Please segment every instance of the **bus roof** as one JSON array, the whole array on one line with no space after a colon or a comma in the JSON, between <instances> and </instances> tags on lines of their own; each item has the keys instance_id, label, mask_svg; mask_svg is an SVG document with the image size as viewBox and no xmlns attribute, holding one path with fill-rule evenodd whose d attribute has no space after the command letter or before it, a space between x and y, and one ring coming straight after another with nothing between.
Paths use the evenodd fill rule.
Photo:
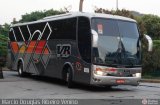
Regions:
<instances>
[{"instance_id":1,"label":"bus roof","mask_svg":"<svg viewBox=\"0 0 160 105\"><path fill-rule=\"evenodd\" d=\"M137 22L133 19L121 16L115 15L106 14L98 13L93 13L79 12L71 12L69 13L63 14L51 16L49 16L39 20L31 22L19 23L11 25L11 27L19 26L33 24L37 23L46 22L50 21L63 19L70 18L74 17L83 16L90 18L96 17L94 18L98 17L96 18L105 18L112 19L121 20L133 22Z\"/></svg>"}]
</instances>

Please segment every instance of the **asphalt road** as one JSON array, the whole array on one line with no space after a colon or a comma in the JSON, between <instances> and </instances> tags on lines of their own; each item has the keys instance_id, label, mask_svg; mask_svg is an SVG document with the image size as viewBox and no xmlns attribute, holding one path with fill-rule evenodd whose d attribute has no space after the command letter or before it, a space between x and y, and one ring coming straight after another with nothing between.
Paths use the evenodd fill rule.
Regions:
<instances>
[{"instance_id":1,"label":"asphalt road","mask_svg":"<svg viewBox=\"0 0 160 105\"><path fill-rule=\"evenodd\" d=\"M59 99L57 98L70 99L72 98L77 99L146 99L144 98L151 99L160 99L160 84L156 83L140 83L140 86L135 87L133 86L115 86L108 90L108 89L101 87L93 87L80 85L76 85L76 88L72 89L68 89L64 82L60 80L51 78L44 77L32 76L25 78L21 78L19 77L17 72L9 71L5 71L3 73L4 75L4 79L0 79L0 99L4 98L6 99L11 98L9 99L21 98L25 99L27 98L32 99L30 98L43 99L50 98Z\"/></svg>"}]
</instances>

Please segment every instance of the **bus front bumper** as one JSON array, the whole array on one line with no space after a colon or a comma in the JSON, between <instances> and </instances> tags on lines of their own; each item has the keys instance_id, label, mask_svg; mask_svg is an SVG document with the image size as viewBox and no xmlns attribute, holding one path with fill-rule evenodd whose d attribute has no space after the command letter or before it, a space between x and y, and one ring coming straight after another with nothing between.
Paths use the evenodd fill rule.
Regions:
<instances>
[{"instance_id":1,"label":"bus front bumper","mask_svg":"<svg viewBox=\"0 0 160 105\"><path fill-rule=\"evenodd\" d=\"M108 86L106 85L112 86L123 85L127 85L138 86L139 84L139 80L140 82L141 77L118 77L108 76L104 76L94 75L92 79L91 80L91 85L101 85Z\"/></svg>"}]
</instances>

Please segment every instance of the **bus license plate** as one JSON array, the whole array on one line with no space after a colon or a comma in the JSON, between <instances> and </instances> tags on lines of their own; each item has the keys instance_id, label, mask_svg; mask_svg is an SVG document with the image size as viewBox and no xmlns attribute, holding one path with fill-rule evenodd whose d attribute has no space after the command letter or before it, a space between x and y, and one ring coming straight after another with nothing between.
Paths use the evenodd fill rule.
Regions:
<instances>
[{"instance_id":1,"label":"bus license plate","mask_svg":"<svg viewBox=\"0 0 160 105\"><path fill-rule=\"evenodd\" d=\"M125 82L125 80L121 79L116 80L116 83L119 84L124 84Z\"/></svg>"}]
</instances>

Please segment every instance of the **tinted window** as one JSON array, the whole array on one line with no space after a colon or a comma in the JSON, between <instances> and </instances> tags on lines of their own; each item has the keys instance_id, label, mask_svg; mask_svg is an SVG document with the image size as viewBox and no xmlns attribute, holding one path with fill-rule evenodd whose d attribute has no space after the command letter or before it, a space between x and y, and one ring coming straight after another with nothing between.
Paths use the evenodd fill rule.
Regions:
<instances>
[{"instance_id":1,"label":"tinted window","mask_svg":"<svg viewBox=\"0 0 160 105\"><path fill-rule=\"evenodd\" d=\"M133 38L137 38L139 37L139 33L137 28L137 24L133 22L118 20L110 19L106 19L100 18L98 19L92 19L92 28L96 30L99 35L110 36L118 36L120 35L124 37Z\"/></svg>"},{"instance_id":2,"label":"tinted window","mask_svg":"<svg viewBox=\"0 0 160 105\"><path fill-rule=\"evenodd\" d=\"M99 35L110 36L118 36L119 35L118 28L117 24L115 20L105 19L93 19L92 22L93 26L92 24L92 28L96 30L97 31Z\"/></svg>"},{"instance_id":3,"label":"tinted window","mask_svg":"<svg viewBox=\"0 0 160 105\"><path fill-rule=\"evenodd\" d=\"M13 31L10 31L9 33L9 37L10 41L15 41L15 37L14 36Z\"/></svg>"},{"instance_id":4,"label":"tinted window","mask_svg":"<svg viewBox=\"0 0 160 105\"><path fill-rule=\"evenodd\" d=\"M78 43L79 51L81 55L82 59L89 63L91 62L91 35L90 22L88 18L83 17L79 17L78 22Z\"/></svg>"},{"instance_id":5,"label":"tinted window","mask_svg":"<svg viewBox=\"0 0 160 105\"><path fill-rule=\"evenodd\" d=\"M47 25L46 25L44 30L43 33L41 40L47 40L47 39L51 33L50 27Z\"/></svg>"},{"instance_id":6,"label":"tinted window","mask_svg":"<svg viewBox=\"0 0 160 105\"><path fill-rule=\"evenodd\" d=\"M50 22L51 27L52 29L52 33L50 37L50 39L71 39L76 40L76 26L77 18L70 18L72 19L67 19L54 21Z\"/></svg>"},{"instance_id":7,"label":"tinted window","mask_svg":"<svg viewBox=\"0 0 160 105\"><path fill-rule=\"evenodd\" d=\"M29 30L28 32L27 26L22 26L20 27L24 37L25 41L28 41L30 37Z\"/></svg>"},{"instance_id":8,"label":"tinted window","mask_svg":"<svg viewBox=\"0 0 160 105\"><path fill-rule=\"evenodd\" d=\"M123 37L134 38L138 38L139 36L138 29L137 28L137 24L135 23L123 21L118 21L118 22L120 33Z\"/></svg>"},{"instance_id":9,"label":"tinted window","mask_svg":"<svg viewBox=\"0 0 160 105\"><path fill-rule=\"evenodd\" d=\"M41 34L41 33L37 31L34 35L33 33L32 40L38 40L38 39Z\"/></svg>"},{"instance_id":10,"label":"tinted window","mask_svg":"<svg viewBox=\"0 0 160 105\"><path fill-rule=\"evenodd\" d=\"M18 27L15 27L13 28L14 30L17 41L23 41L23 40L22 36Z\"/></svg>"},{"instance_id":11,"label":"tinted window","mask_svg":"<svg viewBox=\"0 0 160 105\"><path fill-rule=\"evenodd\" d=\"M136 23L128 21L113 19L107 19L101 18L95 19L97 18L93 19L92 20L92 28L97 31L98 35L99 35L98 38L97 47L93 48L93 58L94 63L99 64L103 64L111 66L114 64L115 65L123 64L124 65L140 65L141 61L140 50L139 40L138 36L139 36L137 27ZM118 38L114 36L119 36L119 38ZM121 38L122 40L119 39Z\"/></svg>"},{"instance_id":12,"label":"tinted window","mask_svg":"<svg viewBox=\"0 0 160 105\"><path fill-rule=\"evenodd\" d=\"M33 35L34 32L34 36L32 36L32 40L37 40L41 33L43 32L44 28L45 27L46 23L36 23L36 24L31 24L31 25L28 25L29 28L32 35ZM37 30L39 30L37 31ZM36 31L37 31L37 32ZM39 31L39 32L38 32ZM35 32L36 32L36 33Z\"/></svg>"}]
</instances>

